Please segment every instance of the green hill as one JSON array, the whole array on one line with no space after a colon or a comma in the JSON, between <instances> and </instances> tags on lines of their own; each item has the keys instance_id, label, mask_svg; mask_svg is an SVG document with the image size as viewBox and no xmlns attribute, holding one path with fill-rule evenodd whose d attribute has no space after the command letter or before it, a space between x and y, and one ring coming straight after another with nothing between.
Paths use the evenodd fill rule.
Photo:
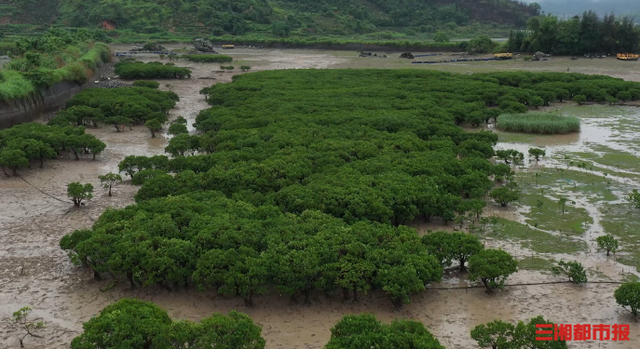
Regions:
<instances>
[{"instance_id":1,"label":"green hill","mask_svg":"<svg viewBox=\"0 0 640 349\"><path fill-rule=\"evenodd\" d=\"M207 34L211 35L261 33L267 33L285 37L293 33L301 35L337 35L360 34L394 28L410 29L423 32L432 32L437 28L454 29L459 26L491 24L524 27L527 19L540 13L538 4L529 5L509 0L355 0L351 1L337 0L107 0L0 0L0 24L54 24L78 27L93 27L106 26L110 28L127 29L143 33L171 32L189 34Z\"/></svg>"}]
</instances>

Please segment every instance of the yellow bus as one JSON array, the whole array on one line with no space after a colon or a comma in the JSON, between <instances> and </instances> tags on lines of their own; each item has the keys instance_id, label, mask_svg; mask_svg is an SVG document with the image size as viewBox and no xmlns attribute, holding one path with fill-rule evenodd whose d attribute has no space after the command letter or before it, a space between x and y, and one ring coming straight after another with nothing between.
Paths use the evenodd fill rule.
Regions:
<instances>
[{"instance_id":1,"label":"yellow bus","mask_svg":"<svg viewBox=\"0 0 640 349\"><path fill-rule=\"evenodd\" d=\"M225 45L222 45L222 48L225 49L232 49L236 48L233 46L235 45L229 44Z\"/></svg>"},{"instance_id":2,"label":"yellow bus","mask_svg":"<svg viewBox=\"0 0 640 349\"><path fill-rule=\"evenodd\" d=\"M617 59L621 60L634 61L638 61L640 56L640 55L636 54L626 53L621 53L617 54Z\"/></svg>"}]
</instances>

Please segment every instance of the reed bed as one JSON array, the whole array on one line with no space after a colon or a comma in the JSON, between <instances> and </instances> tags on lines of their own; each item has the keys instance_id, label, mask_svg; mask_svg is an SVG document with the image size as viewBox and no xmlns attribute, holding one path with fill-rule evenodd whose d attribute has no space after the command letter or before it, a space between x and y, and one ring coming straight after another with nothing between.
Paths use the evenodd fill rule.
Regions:
<instances>
[{"instance_id":1,"label":"reed bed","mask_svg":"<svg viewBox=\"0 0 640 349\"><path fill-rule=\"evenodd\" d=\"M497 119L497 128L502 131L536 134L565 134L580 131L580 121L577 117L566 116L550 113L526 113L524 114L506 114L500 115Z\"/></svg>"}]
</instances>

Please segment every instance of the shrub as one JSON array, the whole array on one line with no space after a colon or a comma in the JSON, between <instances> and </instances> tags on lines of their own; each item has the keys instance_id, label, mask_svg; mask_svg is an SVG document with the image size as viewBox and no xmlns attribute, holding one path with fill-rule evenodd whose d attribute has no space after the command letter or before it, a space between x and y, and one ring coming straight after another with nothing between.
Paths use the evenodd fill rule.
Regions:
<instances>
[{"instance_id":1,"label":"shrub","mask_svg":"<svg viewBox=\"0 0 640 349\"><path fill-rule=\"evenodd\" d=\"M124 79L182 79L191 77L191 71L186 68L165 65L154 62L145 63L139 62L120 62L115 65L115 73Z\"/></svg>"},{"instance_id":2,"label":"shrub","mask_svg":"<svg viewBox=\"0 0 640 349\"><path fill-rule=\"evenodd\" d=\"M607 102L608 103L611 105L617 104L620 101L616 98L611 96L607 96L605 99Z\"/></svg>"},{"instance_id":3,"label":"shrub","mask_svg":"<svg viewBox=\"0 0 640 349\"><path fill-rule=\"evenodd\" d=\"M639 189L633 189L631 193L627 195L627 201L633 205L635 209L636 208L640 208L640 192L637 190Z\"/></svg>"},{"instance_id":4,"label":"shrub","mask_svg":"<svg viewBox=\"0 0 640 349\"><path fill-rule=\"evenodd\" d=\"M433 40L436 42L448 42L450 41L448 36L442 31L438 31L434 36Z\"/></svg>"},{"instance_id":5,"label":"shrub","mask_svg":"<svg viewBox=\"0 0 640 349\"><path fill-rule=\"evenodd\" d=\"M550 113L527 113L525 114L504 114L499 116L497 120L497 128L502 131L526 133L541 134L563 134L580 131L580 119L573 117L568 117Z\"/></svg>"},{"instance_id":6,"label":"shrub","mask_svg":"<svg viewBox=\"0 0 640 349\"><path fill-rule=\"evenodd\" d=\"M87 200L92 198L93 186L89 183L83 185L78 182L74 182L67 185L67 193L70 198L72 198L75 206L78 207L80 206L83 200L87 199Z\"/></svg>"},{"instance_id":7,"label":"shrub","mask_svg":"<svg viewBox=\"0 0 640 349\"><path fill-rule=\"evenodd\" d=\"M199 55L182 55L181 57L186 59L190 61L204 63L228 63L233 61L232 57L224 55L197 54Z\"/></svg>"},{"instance_id":8,"label":"shrub","mask_svg":"<svg viewBox=\"0 0 640 349\"><path fill-rule=\"evenodd\" d=\"M562 274L568 277L570 281L576 284L587 283L587 277L586 272L584 268L581 263L573 261L570 262L560 261L557 266L552 267L552 272L556 275Z\"/></svg>"},{"instance_id":9,"label":"shrub","mask_svg":"<svg viewBox=\"0 0 640 349\"><path fill-rule=\"evenodd\" d=\"M621 100L621 101L625 102L632 99L632 96L630 92L628 91L622 91L617 93L617 99Z\"/></svg>"},{"instance_id":10,"label":"shrub","mask_svg":"<svg viewBox=\"0 0 640 349\"><path fill-rule=\"evenodd\" d=\"M587 101L587 97L584 95L576 95L575 97L574 95L573 101L581 105Z\"/></svg>"},{"instance_id":11,"label":"shrub","mask_svg":"<svg viewBox=\"0 0 640 349\"><path fill-rule=\"evenodd\" d=\"M490 196L493 199L503 207L506 207L510 202L514 202L520 199L520 194L518 190L505 186L496 188L491 191Z\"/></svg>"},{"instance_id":12,"label":"shrub","mask_svg":"<svg viewBox=\"0 0 640 349\"><path fill-rule=\"evenodd\" d=\"M622 284L619 288L615 290L614 295L616 302L632 314L636 322L640 316L640 282L631 282L629 283Z\"/></svg>"},{"instance_id":13,"label":"shrub","mask_svg":"<svg viewBox=\"0 0 640 349\"><path fill-rule=\"evenodd\" d=\"M528 152L529 156L534 158L536 162L539 161L540 157L542 157L546 156L546 151L542 149L536 148L529 148Z\"/></svg>"},{"instance_id":14,"label":"shrub","mask_svg":"<svg viewBox=\"0 0 640 349\"><path fill-rule=\"evenodd\" d=\"M138 87L145 87L154 89L158 89L160 85L158 82L154 81L140 80L138 80L133 83L133 86Z\"/></svg>"},{"instance_id":15,"label":"shrub","mask_svg":"<svg viewBox=\"0 0 640 349\"><path fill-rule=\"evenodd\" d=\"M597 238L596 239L597 245L598 243L599 248L605 250L608 256L609 256L611 251L615 254L619 246L618 247L618 242L612 235L608 234L607 235L601 236Z\"/></svg>"}]
</instances>

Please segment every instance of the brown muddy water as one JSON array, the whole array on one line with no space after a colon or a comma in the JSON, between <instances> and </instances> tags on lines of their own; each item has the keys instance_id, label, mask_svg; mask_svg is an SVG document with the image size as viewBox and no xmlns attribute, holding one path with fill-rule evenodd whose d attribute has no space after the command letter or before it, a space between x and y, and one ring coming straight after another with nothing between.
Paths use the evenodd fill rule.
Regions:
<instances>
[{"instance_id":1,"label":"brown muddy water","mask_svg":"<svg viewBox=\"0 0 640 349\"><path fill-rule=\"evenodd\" d=\"M374 313L383 321L406 318L422 321L446 347L452 349L476 348L468 333L476 325L498 319L514 322L541 315L560 323L630 323L632 318L614 303L613 292L617 285L591 284L585 286L559 285L510 287L495 295L488 295L481 289L429 290L413 297L413 302L397 312L380 294L369 294L356 303L316 297L309 306L293 304L275 293L257 298L255 308L246 308L240 299L217 297L194 290L172 292L156 289L130 289L123 283L105 291L110 281L95 282L86 270L73 266L58 244L61 237L79 228L87 228L108 207L123 207L132 203L137 188L125 183L114 188L114 197L109 197L99 186L98 175L117 171L117 163L127 155L161 155L167 143L166 136L152 139L145 127L139 127L119 133L112 128L87 129L107 144L107 150L95 161L86 158L76 162L70 158L47 162L44 169L34 168L21 171L22 178L0 178L0 319L5 320L15 311L24 306L33 306L35 316L43 318L47 325L43 339L26 338L26 348L68 348L70 340L82 332L82 323L94 316L105 306L123 297L134 297L153 302L168 311L173 318L197 320L214 312L227 312L235 309L248 314L262 327L268 348L322 348L330 338L330 329L343 315L366 312ZM356 53L304 50L263 50L238 49L224 53L234 56L234 65L250 65L252 70L360 67L376 64L373 59L356 59ZM178 62L179 66L190 67L194 72L192 79L180 81L160 81L164 89L168 83L181 100L171 117L184 116L192 124L198 112L208 107L198 90L214 83L230 82L234 73L220 73L217 65ZM598 129L592 132L585 126L582 134L545 140L549 152L573 151L594 142L610 143L614 127L595 122ZM629 272L629 268L593 251L573 255L552 255L556 259L578 259L588 267L595 267L610 280L620 280L620 272ZM66 198L66 184L74 181L89 182L95 186L95 197L79 210L74 210L71 201ZM632 322L630 342L569 342L569 348L640 348L640 328ZM509 278L509 283L557 281L556 277L533 271L521 271ZM0 326L0 348L18 348L18 332L5 321ZM487 240L487 247L502 247L522 259L532 256L531 252L512 242ZM467 286L466 276L451 272L437 288ZM516 220L523 219L520 210L489 207L488 214ZM379 59L380 67L411 67L407 60ZM420 232L444 228L440 225L415 222ZM555 166L561 163L552 156L543 166ZM526 147L515 142L498 147ZM592 73L601 73L603 68L595 65ZM598 226L594 222L592 234L597 234ZM120 46L116 50L126 50L130 47Z\"/></svg>"}]
</instances>

